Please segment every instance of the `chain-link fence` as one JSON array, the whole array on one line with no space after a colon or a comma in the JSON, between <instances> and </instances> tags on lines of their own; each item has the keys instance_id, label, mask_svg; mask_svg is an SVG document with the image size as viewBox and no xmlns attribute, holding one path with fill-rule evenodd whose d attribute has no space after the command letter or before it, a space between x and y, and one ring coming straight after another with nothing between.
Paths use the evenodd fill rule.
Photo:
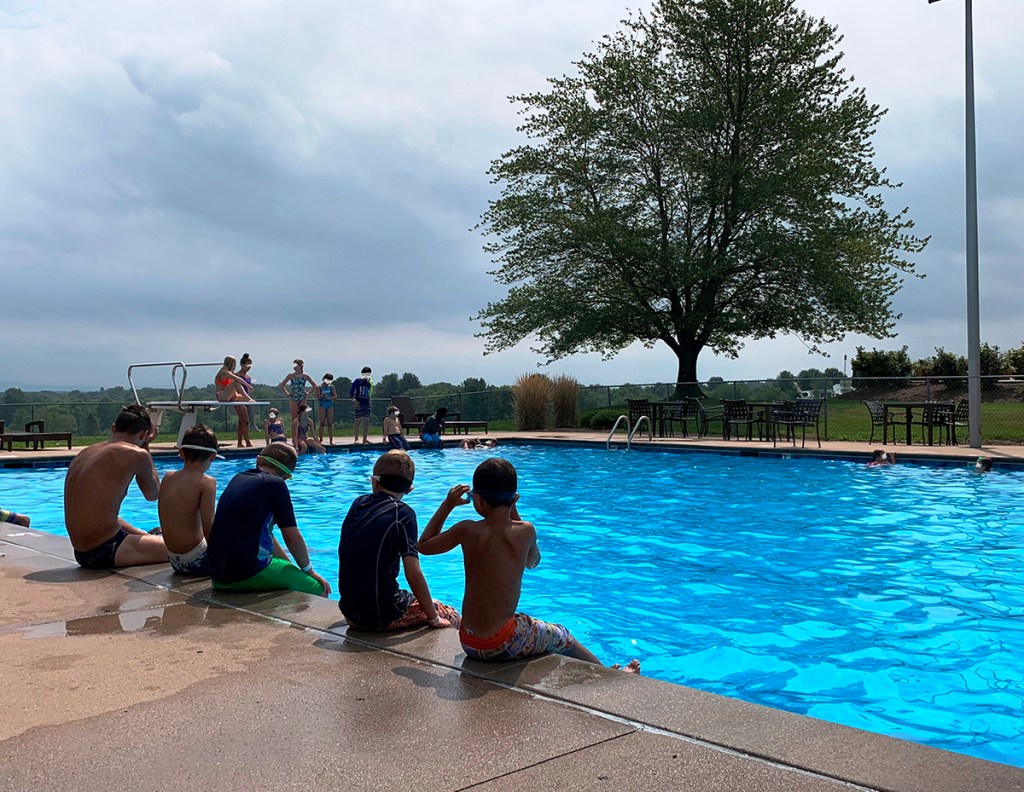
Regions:
<instances>
[{"instance_id":1,"label":"chain-link fence","mask_svg":"<svg viewBox=\"0 0 1024 792\"><path fill-rule=\"evenodd\" d=\"M595 429L609 428L617 415L625 411L626 399L671 400L682 394L701 396L709 407L727 398L761 402L784 402L803 396L825 399L821 415L823 439L867 441L871 434L871 421L864 401L916 403L932 401L954 406L967 396L967 377L925 377L869 378L858 377L779 380L712 380L699 383L658 383L580 386L579 410L583 427ZM121 405L126 403L123 392L108 401L68 401L0 403L0 417L10 430L21 430L28 421L43 420L48 431L70 431L82 436L106 435ZM1024 444L1024 378L982 377L982 438L985 443ZM462 420L485 420L514 427L514 390L502 389L409 396L417 412L430 413L441 405L461 415ZM231 406L204 413L200 419L219 432L235 432L237 418ZM352 425L353 411L350 399L340 398L334 402L335 432L342 432ZM372 427L380 425L391 399L379 397L372 399ZM169 410L164 417L161 434L176 434L181 416ZM288 416L289 402L285 397L272 397L267 400ZM255 429L261 427L267 407L257 408ZM167 398L161 394L150 394L144 400Z\"/></svg>"}]
</instances>

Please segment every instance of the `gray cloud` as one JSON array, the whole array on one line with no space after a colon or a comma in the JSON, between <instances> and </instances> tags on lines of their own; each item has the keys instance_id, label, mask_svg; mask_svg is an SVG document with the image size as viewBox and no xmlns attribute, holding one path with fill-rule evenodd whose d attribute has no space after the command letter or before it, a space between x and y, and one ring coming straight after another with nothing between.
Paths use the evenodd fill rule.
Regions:
<instances>
[{"instance_id":1,"label":"gray cloud","mask_svg":"<svg viewBox=\"0 0 1024 792\"><path fill-rule=\"evenodd\" d=\"M2 352L7 378L37 383L116 384L129 362L146 359L215 359L245 348L274 372L300 353L338 371L355 370L370 356L379 370L415 371L423 377L456 381L474 375L505 383L538 361L526 348L485 358L469 317L503 293L485 273L491 266L472 227L495 191L485 174L491 159L518 142L515 109L505 97L543 87L545 78L563 73L626 13L621 3L514 3L492 8L463 0L420 8L393 0L360 10L323 2L228 4L125 2L83 7L66 1L0 10L0 45L6 78L0 91L0 285L15 293L47 295L18 306L20 333ZM852 339L833 347L833 360L814 360L793 338L748 345L738 362L703 358L702 375L761 376L808 365L830 365L858 343L891 347L906 342L917 357L937 346L963 349L962 8L957 0L912 9L881 0L848 4L803 0L800 5L841 25L848 68L872 99L890 108L877 137L878 159L904 187L890 198L893 209L906 205L931 244L917 262L926 280L909 280L897 300L899 341ZM1010 31L1020 29L1024 8L1012 0L994 0L977 9L983 337L1005 347L1024 341L1016 295L1024 244L1017 233L1022 199L1020 52ZM587 381L660 380L675 373L670 353L636 348L608 364L584 355L556 367ZM61 360L57 371L39 361Z\"/></svg>"}]
</instances>

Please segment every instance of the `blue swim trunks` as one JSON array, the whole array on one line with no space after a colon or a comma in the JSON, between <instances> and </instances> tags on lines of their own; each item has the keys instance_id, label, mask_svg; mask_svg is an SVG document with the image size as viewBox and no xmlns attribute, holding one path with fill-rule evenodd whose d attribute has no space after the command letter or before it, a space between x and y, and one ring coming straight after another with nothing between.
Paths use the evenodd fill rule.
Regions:
<instances>
[{"instance_id":1,"label":"blue swim trunks","mask_svg":"<svg viewBox=\"0 0 1024 792\"><path fill-rule=\"evenodd\" d=\"M369 403L364 404L358 403L354 410L354 414L355 418L368 418L371 414L371 408Z\"/></svg>"},{"instance_id":2,"label":"blue swim trunks","mask_svg":"<svg viewBox=\"0 0 1024 792\"><path fill-rule=\"evenodd\" d=\"M425 433L421 433L420 438L425 447L439 448L443 447L442 439L440 434Z\"/></svg>"}]
</instances>

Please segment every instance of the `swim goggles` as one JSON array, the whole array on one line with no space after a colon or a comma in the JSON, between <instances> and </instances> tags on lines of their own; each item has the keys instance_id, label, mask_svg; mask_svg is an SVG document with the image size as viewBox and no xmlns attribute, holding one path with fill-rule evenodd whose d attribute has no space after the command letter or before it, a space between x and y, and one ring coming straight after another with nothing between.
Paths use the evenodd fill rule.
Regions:
<instances>
[{"instance_id":1,"label":"swim goggles","mask_svg":"<svg viewBox=\"0 0 1024 792\"><path fill-rule=\"evenodd\" d=\"M294 472L285 465L272 457L265 455L260 455L257 459L257 463L264 462L269 464L277 469L282 473L285 480L292 478Z\"/></svg>"},{"instance_id":2,"label":"swim goggles","mask_svg":"<svg viewBox=\"0 0 1024 792\"><path fill-rule=\"evenodd\" d=\"M211 447L191 444L183 444L176 447L179 449L184 449L209 452L213 454L214 458L223 460L226 458L218 453L217 454L217 449L209 448Z\"/></svg>"}]
</instances>

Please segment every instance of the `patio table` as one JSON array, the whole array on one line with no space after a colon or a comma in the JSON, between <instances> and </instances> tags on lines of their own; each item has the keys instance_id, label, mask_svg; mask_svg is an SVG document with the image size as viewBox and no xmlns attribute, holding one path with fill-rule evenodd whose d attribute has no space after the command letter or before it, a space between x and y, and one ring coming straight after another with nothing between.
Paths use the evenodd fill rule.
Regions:
<instances>
[{"instance_id":1,"label":"patio table","mask_svg":"<svg viewBox=\"0 0 1024 792\"><path fill-rule=\"evenodd\" d=\"M903 410L905 415L906 427L906 445L912 445L912 422L913 418L912 411L916 409L923 409L924 413L922 419L927 429L927 444L930 446L934 444L933 432L936 424L935 415L940 412L952 412L955 405L951 402L927 401L883 401L883 407L886 423L891 412Z\"/></svg>"}]
</instances>

